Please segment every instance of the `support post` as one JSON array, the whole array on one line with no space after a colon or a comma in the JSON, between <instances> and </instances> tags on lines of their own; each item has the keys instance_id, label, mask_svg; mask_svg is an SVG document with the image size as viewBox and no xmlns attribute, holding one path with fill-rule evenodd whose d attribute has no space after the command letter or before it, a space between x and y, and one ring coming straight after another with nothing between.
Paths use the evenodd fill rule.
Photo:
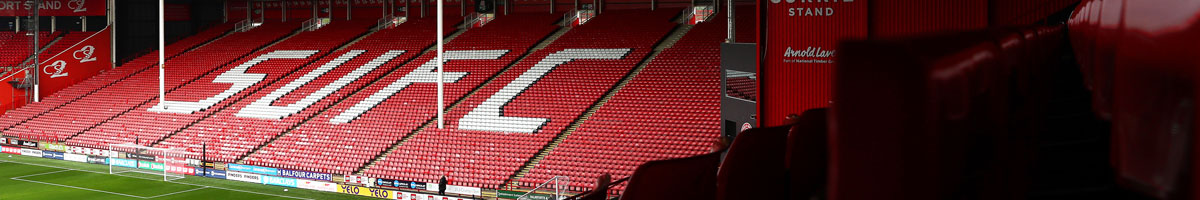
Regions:
<instances>
[{"instance_id":1,"label":"support post","mask_svg":"<svg viewBox=\"0 0 1200 200\"><path fill-rule=\"evenodd\" d=\"M281 20L282 22L286 22L288 18L287 13L287 9L288 7L287 2L288 4L287 0L281 0L281 4L283 4L280 6L281 12Z\"/></svg>"},{"instance_id":2,"label":"support post","mask_svg":"<svg viewBox=\"0 0 1200 200\"><path fill-rule=\"evenodd\" d=\"M159 0L158 12L158 48L159 46L158 55L159 65L158 69L159 73L159 80L158 84L159 90L159 102L162 103L166 101L165 98L165 34L164 11L164 0Z\"/></svg>"},{"instance_id":3,"label":"support post","mask_svg":"<svg viewBox=\"0 0 1200 200\"><path fill-rule=\"evenodd\" d=\"M736 25L735 21L735 8L732 0L727 0L727 35L726 42L731 43L736 42L736 33L735 29Z\"/></svg>"},{"instance_id":4,"label":"support post","mask_svg":"<svg viewBox=\"0 0 1200 200\"><path fill-rule=\"evenodd\" d=\"M116 16L115 4L115 0L107 0L108 7L107 10L107 23L110 34L110 40L111 46L110 44L111 49L110 58L110 68L115 68L116 66L115 62L117 62L116 55L117 55L116 50L117 45L116 34L115 16Z\"/></svg>"},{"instance_id":5,"label":"support post","mask_svg":"<svg viewBox=\"0 0 1200 200\"><path fill-rule=\"evenodd\" d=\"M444 101L443 97L444 93L444 48L444 28L445 30L444 21L444 0L435 0L437 4L436 6L437 36L437 55L436 57L437 69L437 127L440 129L444 128Z\"/></svg>"},{"instance_id":6,"label":"support post","mask_svg":"<svg viewBox=\"0 0 1200 200\"><path fill-rule=\"evenodd\" d=\"M39 56L41 47L40 42L40 16L39 9L34 8L32 16L33 42L33 59L34 67L33 71L37 72L41 72L41 61ZM34 88L33 102L40 102L40 82L39 73L33 73L32 78L33 78ZM42 4L42 0L33 0L34 7Z\"/></svg>"},{"instance_id":7,"label":"support post","mask_svg":"<svg viewBox=\"0 0 1200 200\"><path fill-rule=\"evenodd\" d=\"M81 31L87 32L87 21L88 21L86 16L82 16L80 17L81 21Z\"/></svg>"},{"instance_id":8,"label":"support post","mask_svg":"<svg viewBox=\"0 0 1200 200\"><path fill-rule=\"evenodd\" d=\"M348 21L352 19L352 2L354 1L346 0L346 20Z\"/></svg>"},{"instance_id":9,"label":"support post","mask_svg":"<svg viewBox=\"0 0 1200 200\"><path fill-rule=\"evenodd\" d=\"M247 1L246 4L246 20L252 22L253 20L252 14L253 6L252 1Z\"/></svg>"},{"instance_id":10,"label":"support post","mask_svg":"<svg viewBox=\"0 0 1200 200\"><path fill-rule=\"evenodd\" d=\"M51 16L51 27L50 32L55 32L57 27L56 20L56 16Z\"/></svg>"}]
</instances>

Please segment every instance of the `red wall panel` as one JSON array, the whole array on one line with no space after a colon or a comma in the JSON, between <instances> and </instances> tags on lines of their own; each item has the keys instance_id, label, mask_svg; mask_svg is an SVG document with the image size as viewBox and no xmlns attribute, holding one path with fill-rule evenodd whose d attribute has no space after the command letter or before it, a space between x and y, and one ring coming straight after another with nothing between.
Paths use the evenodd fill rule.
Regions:
<instances>
[{"instance_id":1,"label":"red wall panel","mask_svg":"<svg viewBox=\"0 0 1200 200\"><path fill-rule=\"evenodd\" d=\"M846 2L841 1L821 2L807 2L800 0L789 3L785 0L774 1L768 0L759 3L760 8L765 14L765 38L760 38L760 57L758 75L760 87L758 119L760 127L782 125L784 117L790 114L797 114L812 108L827 107L830 99L833 68L837 42L844 39L860 39L867 36L867 1L861 0Z\"/></svg>"},{"instance_id":2,"label":"red wall panel","mask_svg":"<svg viewBox=\"0 0 1200 200\"><path fill-rule=\"evenodd\" d=\"M759 64L760 89L759 110L759 126L771 126L782 125L782 120L787 114L800 113L807 109L828 106L832 68L837 64L829 63L789 63L794 61L809 62L804 59L784 56L790 46L794 52L802 54L808 49L836 52L835 44L842 39L888 38L982 29L989 27L1029 24L1044 19L1051 14L1064 10L1080 0L1018 0L1014 1L1000 0L836 0L812 2L805 0L794 0L790 3L785 0L764 0L758 4L766 9L759 9L758 30L765 32L758 41L760 53ZM807 14L809 8L834 11L834 15L815 17L796 17L797 13Z\"/></svg>"},{"instance_id":3,"label":"red wall panel","mask_svg":"<svg viewBox=\"0 0 1200 200\"><path fill-rule=\"evenodd\" d=\"M870 2L870 26L871 37L901 37L941 31L960 31L984 28L988 26L988 4L987 0L923 0L919 1L905 0L877 0Z\"/></svg>"}]
</instances>

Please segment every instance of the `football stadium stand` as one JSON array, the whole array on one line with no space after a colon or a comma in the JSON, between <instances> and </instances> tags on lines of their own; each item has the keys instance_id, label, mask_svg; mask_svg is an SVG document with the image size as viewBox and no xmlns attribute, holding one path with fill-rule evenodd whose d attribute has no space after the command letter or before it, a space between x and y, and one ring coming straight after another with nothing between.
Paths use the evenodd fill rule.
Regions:
<instances>
[{"instance_id":1,"label":"football stadium stand","mask_svg":"<svg viewBox=\"0 0 1200 200\"><path fill-rule=\"evenodd\" d=\"M707 153L716 136L718 62L716 44L723 39L724 22L702 23L655 60L649 59L654 47L680 25L671 21L681 9L660 9L656 11L612 11L575 27L560 27L561 15L525 13L503 16L480 27L458 26L462 19L447 20L446 93L445 106L449 107L444 130L434 126L436 111L433 41L433 19L416 18L389 28L374 30L375 20L335 21L314 31L302 30L299 22L267 22L241 33L234 30L235 23L219 24L167 46L166 81L167 101L160 101L155 90L158 72L153 51L27 106L12 111L0 118L4 135L30 140L61 141L74 146L104 149L108 144L131 143L206 152L188 158L338 174L359 174L388 179L434 182L445 175L457 185L496 189L516 179L518 170L531 169L517 185L525 187L553 176L580 176L571 186L578 192L593 185L588 178L607 172L621 177L630 176L635 166L647 161ZM573 124L582 124L537 166L525 166ZM77 32L64 35L50 50L63 49L91 32ZM603 99L608 103L586 122L579 118ZM646 112L676 112L668 118L646 118ZM615 148L637 148L626 155ZM585 164L581 161L607 159L602 163ZM634 69L645 62L647 67L634 75ZM610 92L622 84L625 92Z\"/></svg>"},{"instance_id":2,"label":"football stadium stand","mask_svg":"<svg viewBox=\"0 0 1200 200\"><path fill-rule=\"evenodd\" d=\"M154 51L131 48L113 68L101 61L82 67L96 76L72 78L70 87L53 86L40 100L17 101L39 80L12 75L40 59L73 52L76 44L101 44L87 38L98 32L65 30L42 32L0 31L0 66L9 76L12 109L0 116L1 153L88 163L122 167L170 177L200 176L392 199L442 190L462 199L550 199L544 192L564 192L569 199L688 200L786 199L1193 199L1200 197L1200 151L1194 118L1200 61L1196 59L1200 4L1173 0L938 1L931 10L922 2L807 1L824 9L788 7L794 2L661 2L626 1L560 5L522 2L498 10L493 0L448 0L443 19L434 19L428 2L368 1L314 1L224 0L224 23L209 15L172 16L191 34ZM92 170L64 168L54 173L37 170L60 167L22 162L28 158L8 156L0 167L24 166L8 174L23 177ZM88 29L87 19L101 19L100 13L77 13L64 20L49 15L51 27L62 20ZM71 188L137 198L153 198L218 187L195 185L195 189L147 197L86 188ZM17 24L29 16L0 16L0 23ZM192 0L173 9L210 9ZM369 13L351 12L356 3L372 9ZM788 45L813 45L800 53ZM60 185L12 178L25 184ZM82 12L83 0L68 4ZM724 15L724 9L736 9L737 17ZM267 196L272 192L239 191Z\"/></svg>"}]
</instances>

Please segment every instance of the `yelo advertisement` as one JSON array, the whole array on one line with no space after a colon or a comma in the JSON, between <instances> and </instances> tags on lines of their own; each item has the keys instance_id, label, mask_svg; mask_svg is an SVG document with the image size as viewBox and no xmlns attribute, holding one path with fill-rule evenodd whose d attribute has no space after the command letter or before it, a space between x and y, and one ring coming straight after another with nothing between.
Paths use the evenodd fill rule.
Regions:
<instances>
[{"instance_id":1,"label":"yelo advertisement","mask_svg":"<svg viewBox=\"0 0 1200 200\"><path fill-rule=\"evenodd\" d=\"M338 192L341 193L372 197L382 198L389 199L393 199L394 192L387 190L376 188L371 188L358 186L348 185L344 185L338 184Z\"/></svg>"}]
</instances>

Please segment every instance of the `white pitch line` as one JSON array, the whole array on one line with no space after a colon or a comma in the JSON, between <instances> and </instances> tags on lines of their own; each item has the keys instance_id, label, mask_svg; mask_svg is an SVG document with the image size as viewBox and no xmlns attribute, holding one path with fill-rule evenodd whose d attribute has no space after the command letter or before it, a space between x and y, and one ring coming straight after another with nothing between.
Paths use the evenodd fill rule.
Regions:
<instances>
[{"instance_id":1,"label":"white pitch line","mask_svg":"<svg viewBox=\"0 0 1200 200\"><path fill-rule=\"evenodd\" d=\"M186 185L208 187L218 189L255 194L271 196L286 198L294 199L307 200L314 200L316 199L305 198L286 196L256 192L213 186L209 186L196 184L177 182L170 182L173 183ZM17 161L12 161L0 160L0 162L6 162L37 166L52 168L69 170L87 172L102 174L109 174L106 172L90 171L91 170L74 169L38 164L21 162ZM112 175L141 179L145 180L160 181L155 179L150 179L139 177L131 176L116 174L111 174Z\"/></svg>"},{"instance_id":2,"label":"white pitch line","mask_svg":"<svg viewBox=\"0 0 1200 200\"><path fill-rule=\"evenodd\" d=\"M112 192L101 190L71 186L64 185L44 182L29 180L22 179L13 177L15 178L11 178L9 179L15 180L42 184L55 186L85 190L104 193L124 196L144 199L148 199L148 197L143 197L139 196L120 193Z\"/></svg>"},{"instance_id":3,"label":"white pitch line","mask_svg":"<svg viewBox=\"0 0 1200 200\"><path fill-rule=\"evenodd\" d=\"M183 193L209 188L208 186L203 186L205 187L201 187L187 190L181 191L165 194L149 197L151 199L160 197L173 195Z\"/></svg>"},{"instance_id":4,"label":"white pitch line","mask_svg":"<svg viewBox=\"0 0 1200 200\"><path fill-rule=\"evenodd\" d=\"M27 175L23 176L13 177L11 178L22 178L36 176L51 174L63 172L68 171L72 171L70 170L58 170L60 171L56 171L50 172L42 173Z\"/></svg>"}]
</instances>

